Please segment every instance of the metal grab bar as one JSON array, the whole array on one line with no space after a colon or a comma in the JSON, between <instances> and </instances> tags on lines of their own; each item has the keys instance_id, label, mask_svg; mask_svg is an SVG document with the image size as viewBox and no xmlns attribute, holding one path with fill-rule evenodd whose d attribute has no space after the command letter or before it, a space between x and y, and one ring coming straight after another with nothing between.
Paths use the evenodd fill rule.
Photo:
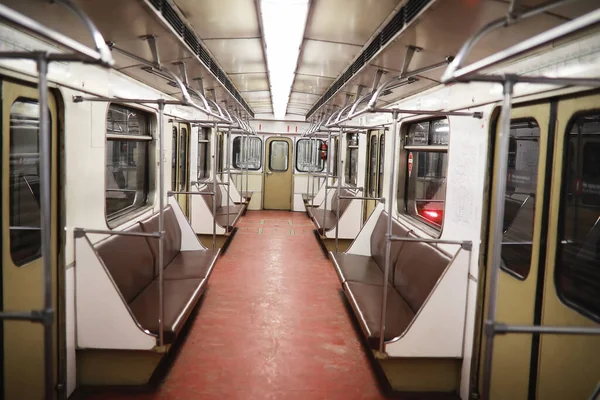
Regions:
<instances>
[{"instance_id":1,"label":"metal grab bar","mask_svg":"<svg viewBox=\"0 0 600 400\"><path fill-rule=\"evenodd\" d=\"M144 237L161 238L163 233L159 232L154 232L150 233L142 232L131 232L110 230L90 229L77 227L73 229L75 238L80 238L87 234L105 234L113 236L123 236Z\"/></svg>"},{"instance_id":2,"label":"metal grab bar","mask_svg":"<svg viewBox=\"0 0 600 400\"><path fill-rule=\"evenodd\" d=\"M442 84L460 80L475 72L506 60L511 57L524 51L531 50L557 38L553 35L539 44L537 35L520 43L516 46L503 52L479 61L468 67L462 67L463 63L476 43L490 32L503 27L507 27L528 18L533 17L562 5L579 0L557 0L549 1L541 5L524 12L520 15L516 15L514 11L516 2L512 0L509 12L507 16L493 21L484 26L464 43L454 59L449 65L441 79ZM556 31L560 32L558 37L563 36L568 33L561 33L565 30L564 25L571 24L574 20L550 30L547 32Z\"/></svg>"},{"instance_id":3,"label":"metal grab bar","mask_svg":"<svg viewBox=\"0 0 600 400\"><path fill-rule=\"evenodd\" d=\"M379 197L359 196L340 196L340 199L368 200L372 200L376 201L385 202L385 198L383 197Z\"/></svg>"},{"instance_id":4,"label":"metal grab bar","mask_svg":"<svg viewBox=\"0 0 600 400\"><path fill-rule=\"evenodd\" d=\"M386 238L391 241L414 242L422 243L439 244L449 244L460 245L464 250L470 251L472 247L473 243L471 240L458 240L438 239L418 238L414 238L395 236L391 235Z\"/></svg>"},{"instance_id":5,"label":"metal grab bar","mask_svg":"<svg viewBox=\"0 0 600 400\"><path fill-rule=\"evenodd\" d=\"M600 335L600 327L584 327L562 326L534 326L510 325L502 323L494 323L491 327L495 333L502 334L510 333L531 334L539 333L546 334L577 335Z\"/></svg>"},{"instance_id":6,"label":"metal grab bar","mask_svg":"<svg viewBox=\"0 0 600 400\"><path fill-rule=\"evenodd\" d=\"M192 185L196 185L197 186L202 184L206 185L207 184L212 184L213 182L209 180L203 180L205 181L201 181L191 182ZM229 186L229 182L217 182L217 185L225 186Z\"/></svg>"},{"instance_id":7,"label":"metal grab bar","mask_svg":"<svg viewBox=\"0 0 600 400\"><path fill-rule=\"evenodd\" d=\"M167 191L167 196L172 197L170 196L179 195L203 195L210 194L208 193L214 194L214 192L204 193L205 192L187 191Z\"/></svg>"},{"instance_id":8,"label":"metal grab bar","mask_svg":"<svg viewBox=\"0 0 600 400\"><path fill-rule=\"evenodd\" d=\"M336 189L355 190L362 191L365 189L362 187L344 186L329 186L329 185L325 188L329 190L332 189Z\"/></svg>"},{"instance_id":9,"label":"metal grab bar","mask_svg":"<svg viewBox=\"0 0 600 400\"><path fill-rule=\"evenodd\" d=\"M46 60L51 61L80 61L96 63L106 67L112 67L114 64L114 60L100 32L87 15L80 10L69 0L56 0L75 14L86 26L91 34L91 35L97 50L93 50L86 46L62 34L48 28L28 17L15 11L4 5L0 4L0 19L16 26L20 29L23 29L47 39L73 52L75 54L56 54L58 53L47 54ZM36 58L36 52L0 52L0 58L27 58L31 59Z\"/></svg>"}]
</instances>

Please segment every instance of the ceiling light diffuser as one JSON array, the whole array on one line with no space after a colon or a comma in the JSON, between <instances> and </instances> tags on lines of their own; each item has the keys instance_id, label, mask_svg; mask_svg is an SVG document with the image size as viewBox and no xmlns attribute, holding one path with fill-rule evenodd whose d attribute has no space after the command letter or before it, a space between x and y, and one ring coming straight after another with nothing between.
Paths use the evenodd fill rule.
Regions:
<instances>
[{"instance_id":1,"label":"ceiling light diffuser","mask_svg":"<svg viewBox=\"0 0 600 400\"><path fill-rule=\"evenodd\" d=\"M286 113L287 107L304 32L308 13L309 0L261 0L260 4L267 59L274 114L276 119L283 119Z\"/></svg>"}]
</instances>

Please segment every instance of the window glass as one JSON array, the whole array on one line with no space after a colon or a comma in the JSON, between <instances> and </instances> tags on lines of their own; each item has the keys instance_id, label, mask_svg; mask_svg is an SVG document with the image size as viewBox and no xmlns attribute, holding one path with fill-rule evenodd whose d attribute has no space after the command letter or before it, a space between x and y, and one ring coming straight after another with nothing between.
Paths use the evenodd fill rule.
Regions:
<instances>
[{"instance_id":1,"label":"window glass","mask_svg":"<svg viewBox=\"0 0 600 400\"><path fill-rule=\"evenodd\" d=\"M233 167L237 169L246 169L246 164L249 170L253 170L255 171L260 169L262 165L262 140L257 137L238 136L233 139L232 160Z\"/></svg>"},{"instance_id":2,"label":"window glass","mask_svg":"<svg viewBox=\"0 0 600 400\"><path fill-rule=\"evenodd\" d=\"M205 179L209 177L210 169L210 149L209 134L209 130L205 128L200 128L199 132L198 141L198 149L197 180L199 181Z\"/></svg>"},{"instance_id":3,"label":"window glass","mask_svg":"<svg viewBox=\"0 0 600 400\"><path fill-rule=\"evenodd\" d=\"M559 225L558 244L559 249L556 262L556 284L559 295L566 303L596 320L600 320L600 247L600 156L600 113L577 116L570 126L566 146Z\"/></svg>"},{"instance_id":4,"label":"window glass","mask_svg":"<svg viewBox=\"0 0 600 400\"><path fill-rule=\"evenodd\" d=\"M534 119L512 120L510 133L506 189L503 228L502 263L503 269L520 278L525 279L528 275L530 269L533 234L539 151L540 128Z\"/></svg>"},{"instance_id":5,"label":"window glass","mask_svg":"<svg viewBox=\"0 0 600 400\"><path fill-rule=\"evenodd\" d=\"M356 186L357 182L358 162L358 153L359 137L358 133L350 133L346 135L347 140L346 147L347 145L346 160L345 179L347 184L351 185Z\"/></svg>"},{"instance_id":6,"label":"window glass","mask_svg":"<svg viewBox=\"0 0 600 400\"><path fill-rule=\"evenodd\" d=\"M436 229L441 229L444 211L446 188L446 177L448 160L447 147L449 136L449 126L446 118L413 123L407 126L404 151L407 155L405 178L404 185L399 185L399 191L403 188L403 201L398 203L398 211L420 219Z\"/></svg>"},{"instance_id":7,"label":"window glass","mask_svg":"<svg viewBox=\"0 0 600 400\"><path fill-rule=\"evenodd\" d=\"M320 158L320 148L324 141L319 139L315 140L301 139L296 142L296 169L300 172L320 172L324 170L325 165L325 161Z\"/></svg>"},{"instance_id":8,"label":"window glass","mask_svg":"<svg viewBox=\"0 0 600 400\"><path fill-rule=\"evenodd\" d=\"M179 167L179 173L178 177L179 181L179 190L185 192L188 178L187 175L187 153L188 133L187 128L181 126L180 130L179 151L179 161L178 159Z\"/></svg>"},{"instance_id":9,"label":"window glass","mask_svg":"<svg viewBox=\"0 0 600 400\"><path fill-rule=\"evenodd\" d=\"M381 198L383 193L383 183L384 173L385 151L385 135L381 134L383 135L380 135L379 150L379 173L378 192L377 196Z\"/></svg>"},{"instance_id":10,"label":"window glass","mask_svg":"<svg viewBox=\"0 0 600 400\"><path fill-rule=\"evenodd\" d=\"M217 146L216 163L216 167L217 173L221 173L223 170L223 143L224 143L223 139L224 135L218 132L217 137Z\"/></svg>"},{"instance_id":11,"label":"window glass","mask_svg":"<svg viewBox=\"0 0 600 400\"><path fill-rule=\"evenodd\" d=\"M288 156L289 154L289 145L287 141L278 140L274 140L270 142L269 155L269 170L276 172L284 172L288 170L289 164Z\"/></svg>"},{"instance_id":12,"label":"window glass","mask_svg":"<svg viewBox=\"0 0 600 400\"><path fill-rule=\"evenodd\" d=\"M339 152L339 139L337 136L334 140L334 144L333 165L332 172L333 170L333 176L336 177L338 176L338 172Z\"/></svg>"},{"instance_id":13,"label":"window glass","mask_svg":"<svg viewBox=\"0 0 600 400\"><path fill-rule=\"evenodd\" d=\"M109 223L113 219L148 203L149 182L149 145L152 139L150 134L149 115L138 110L116 105L110 105L107 115L106 177L105 187L106 213Z\"/></svg>"},{"instance_id":14,"label":"window glass","mask_svg":"<svg viewBox=\"0 0 600 400\"><path fill-rule=\"evenodd\" d=\"M375 197L376 185L376 179L378 171L377 168L377 149L378 151L377 142L377 135L373 134L370 138L369 147L369 164L368 187L368 193L371 197Z\"/></svg>"},{"instance_id":15,"label":"window glass","mask_svg":"<svg viewBox=\"0 0 600 400\"><path fill-rule=\"evenodd\" d=\"M178 132L177 127L173 127L172 138L172 160L171 183L171 190L176 191L177 189L177 161L178 139Z\"/></svg>"},{"instance_id":16,"label":"window glass","mask_svg":"<svg viewBox=\"0 0 600 400\"><path fill-rule=\"evenodd\" d=\"M12 259L15 265L20 266L41 257L40 187L39 132L39 104L36 100L18 99L11 107L9 136L10 160L9 172L10 180L9 215L10 249Z\"/></svg>"}]
</instances>

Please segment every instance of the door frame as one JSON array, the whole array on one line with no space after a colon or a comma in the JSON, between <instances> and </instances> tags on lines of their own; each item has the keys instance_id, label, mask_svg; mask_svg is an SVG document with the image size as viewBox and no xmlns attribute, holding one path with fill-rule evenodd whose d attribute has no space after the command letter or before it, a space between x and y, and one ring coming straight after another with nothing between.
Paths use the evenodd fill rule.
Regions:
<instances>
[{"instance_id":1,"label":"door frame","mask_svg":"<svg viewBox=\"0 0 600 400\"><path fill-rule=\"evenodd\" d=\"M66 239L65 226L66 213L63 209L65 192L63 187L64 159L64 104L61 94L56 85L49 82L48 87L49 114L52 123L50 131L52 136L51 148L53 173L51 174L53 195L52 200L53 215L52 220L54 234L51 249L54 267L53 297L55 314L54 323L56 336L53 341L55 345L54 352L54 363L55 395L59 398L65 394L67 389L67 365L66 274L65 256L64 252ZM23 97L39 100L38 82L16 79L0 74L0 93L4 93L4 85L8 84L15 87L17 94L24 89L32 94L17 95L14 100ZM5 396L4 340L4 324L0 322L0 397ZM0 274L0 310L4 309L4 270ZM0 163L4 163L4 138L0 154ZM2 250L4 253L4 222L0 234L2 241ZM39 383L43 394L44 386L43 377ZM6 99L3 94L2 109L4 109ZM41 262L42 256L34 261ZM8 132L6 138L7 144L9 139ZM19 309L18 311L27 311L27 309ZM5 118L0 118L3 124ZM0 215L0 221L5 220ZM11 150L6 148L7 154ZM4 124L2 128L4 137Z\"/></svg>"},{"instance_id":2,"label":"door frame","mask_svg":"<svg viewBox=\"0 0 600 400\"><path fill-rule=\"evenodd\" d=\"M290 207L288 210L293 210L294 180L294 170L295 166L294 163L295 159L294 148L294 141L289 137L272 135L264 138L264 147L263 151L264 157L262 177L262 181L263 193L261 206L263 210L267 210L265 207L265 201L267 193L267 184L266 180L268 172L270 172L269 164L270 152L268 146L272 141L277 140L287 141L289 146L288 153L289 157L288 166L288 171L290 171L291 178L290 191Z\"/></svg>"}]
</instances>

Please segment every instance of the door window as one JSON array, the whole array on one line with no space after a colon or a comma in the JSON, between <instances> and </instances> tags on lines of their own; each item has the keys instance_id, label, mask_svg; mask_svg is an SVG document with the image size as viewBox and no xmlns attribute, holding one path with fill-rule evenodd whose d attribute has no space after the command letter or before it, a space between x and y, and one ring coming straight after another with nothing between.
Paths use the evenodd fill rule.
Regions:
<instances>
[{"instance_id":1,"label":"door window","mask_svg":"<svg viewBox=\"0 0 600 400\"><path fill-rule=\"evenodd\" d=\"M270 142L269 155L269 169L274 172L284 172L288 170L289 166L289 162L288 158L289 152L289 145L287 141L274 140Z\"/></svg>"}]
</instances>

